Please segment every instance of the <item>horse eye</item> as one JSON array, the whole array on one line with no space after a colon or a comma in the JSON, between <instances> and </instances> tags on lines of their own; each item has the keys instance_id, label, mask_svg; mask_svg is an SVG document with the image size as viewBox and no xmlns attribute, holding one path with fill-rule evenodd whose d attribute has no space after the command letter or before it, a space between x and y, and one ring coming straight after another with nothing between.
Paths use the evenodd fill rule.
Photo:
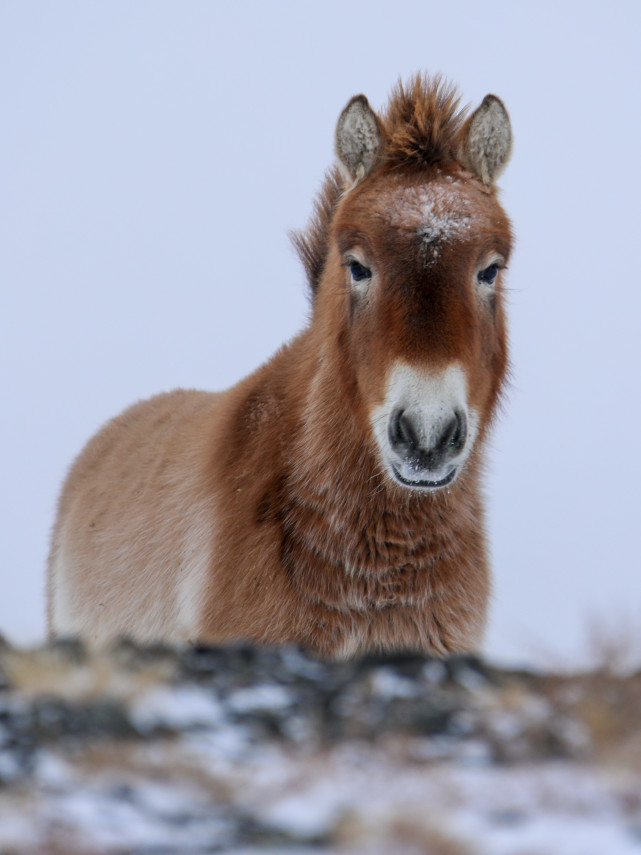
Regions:
<instances>
[{"instance_id":1,"label":"horse eye","mask_svg":"<svg viewBox=\"0 0 641 855\"><path fill-rule=\"evenodd\" d=\"M478 281L483 284L488 285L493 285L496 279L500 266L497 262L478 272Z\"/></svg>"},{"instance_id":2,"label":"horse eye","mask_svg":"<svg viewBox=\"0 0 641 855\"><path fill-rule=\"evenodd\" d=\"M353 281L358 283L371 278L372 275L371 270L366 267L357 261L351 261L349 265L350 273Z\"/></svg>"}]
</instances>

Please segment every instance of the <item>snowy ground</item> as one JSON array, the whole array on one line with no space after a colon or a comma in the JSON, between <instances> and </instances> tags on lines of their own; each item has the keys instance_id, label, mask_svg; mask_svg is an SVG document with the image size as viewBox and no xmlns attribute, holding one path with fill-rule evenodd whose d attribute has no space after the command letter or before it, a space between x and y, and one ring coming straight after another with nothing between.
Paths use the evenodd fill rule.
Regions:
<instances>
[{"instance_id":1,"label":"snowy ground","mask_svg":"<svg viewBox=\"0 0 641 855\"><path fill-rule=\"evenodd\" d=\"M295 651L256 653L236 650L175 654L165 650L151 653L129 647L112 657L89 658L77 647L62 650L25 652L6 649L0 653L0 854L69 853L265 853L426 853L430 855L641 855L641 747L637 730L641 680L605 675L558 678L498 671L472 659L446 665L416 658L337 665L318 663Z\"/></svg>"}]
</instances>

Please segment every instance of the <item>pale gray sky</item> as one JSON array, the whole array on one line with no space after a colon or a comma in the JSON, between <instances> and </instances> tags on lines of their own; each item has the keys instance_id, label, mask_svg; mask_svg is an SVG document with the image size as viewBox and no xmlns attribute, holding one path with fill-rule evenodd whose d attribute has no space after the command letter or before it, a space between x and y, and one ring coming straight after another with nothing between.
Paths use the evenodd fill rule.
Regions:
<instances>
[{"instance_id":1,"label":"pale gray sky","mask_svg":"<svg viewBox=\"0 0 641 855\"><path fill-rule=\"evenodd\" d=\"M641 625L639 389L641 291L638 270L640 176L641 6L638 2L413 2L139 2L0 2L0 346L3 395L0 630L19 642L36 640L44 634L44 566L56 497L67 466L93 431L131 401L177 385L221 389L249 372L306 323L303 273L287 241L286 230L305 225L324 170L330 165L335 120L349 96L362 91L379 107L395 81L418 70L440 71L459 85L464 99L476 105L488 91L501 96L511 114L515 137L514 158L501 179L503 202L514 223L518 245L509 272L513 386L494 443L487 481L496 591L486 649L494 656L528 659L543 652L562 661L577 661L588 619Z\"/></svg>"}]
</instances>

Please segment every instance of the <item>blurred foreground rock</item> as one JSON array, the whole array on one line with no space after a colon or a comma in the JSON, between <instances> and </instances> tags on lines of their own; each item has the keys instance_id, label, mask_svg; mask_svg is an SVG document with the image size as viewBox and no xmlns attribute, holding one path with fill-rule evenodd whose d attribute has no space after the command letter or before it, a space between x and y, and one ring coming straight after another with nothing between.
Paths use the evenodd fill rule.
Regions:
<instances>
[{"instance_id":1,"label":"blurred foreground rock","mask_svg":"<svg viewBox=\"0 0 641 855\"><path fill-rule=\"evenodd\" d=\"M641 854L641 675L617 676L607 673L559 676L500 670L470 656L441 662L412 655L327 664L294 649L140 647L125 640L103 655L90 654L76 641L64 641L31 652L0 645L0 854L153 853L364 853L448 855Z\"/></svg>"}]
</instances>

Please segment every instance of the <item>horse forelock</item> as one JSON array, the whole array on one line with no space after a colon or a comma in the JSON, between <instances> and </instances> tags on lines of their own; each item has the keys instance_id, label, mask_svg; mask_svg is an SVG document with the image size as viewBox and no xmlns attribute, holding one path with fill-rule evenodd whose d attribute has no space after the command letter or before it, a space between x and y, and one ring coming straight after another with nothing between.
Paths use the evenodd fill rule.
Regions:
<instances>
[{"instance_id":1,"label":"horse forelock","mask_svg":"<svg viewBox=\"0 0 641 855\"><path fill-rule=\"evenodd\" d=\"M455 88L440 77L418 74L405 84L401 80L392 91L386 110L381 117L384 143L377 167L386 169L413 168L457 161L460 133L466 117ZM291 237L305 270L312 299L316 295L327 257L334 214L345 188L338 169L334 167L328 171L314 204L312 216L306 229L292 232Z\"/></svg>"},{"instance_id":2,"label":"horse forelock","mask_svg":"<svg viewBox=\"0 0 641 855\"><path fill-rule=\"evenodd\" d=\"M393 90L386 111L381 118L384 137L383 161L388 168L416 165L427 165L456 160L458 155L459 135L463 125L466 111L460 108L460 101L455 87L445 81L439 76L417 74L405 84L401 80Z\"/></svg>"}]
</instances>

